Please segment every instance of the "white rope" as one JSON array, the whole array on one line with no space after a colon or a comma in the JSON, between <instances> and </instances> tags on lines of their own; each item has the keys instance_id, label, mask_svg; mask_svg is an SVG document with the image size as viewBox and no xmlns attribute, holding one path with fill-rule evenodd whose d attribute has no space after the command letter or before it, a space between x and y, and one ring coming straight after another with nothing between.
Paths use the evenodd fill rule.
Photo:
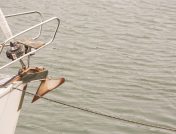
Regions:
<instances>
[{"instance_id":1,"label":"white rope","mask_svg":"<svg viewBox=\"0 0 176 134\"><path fill-rule=\"evenodd\" d=\"M0 10L0 27L6 38L7 39L11 37L12 37L12 33L10 28L4 15L1 9Z\"/></svg>"}]
</instances>

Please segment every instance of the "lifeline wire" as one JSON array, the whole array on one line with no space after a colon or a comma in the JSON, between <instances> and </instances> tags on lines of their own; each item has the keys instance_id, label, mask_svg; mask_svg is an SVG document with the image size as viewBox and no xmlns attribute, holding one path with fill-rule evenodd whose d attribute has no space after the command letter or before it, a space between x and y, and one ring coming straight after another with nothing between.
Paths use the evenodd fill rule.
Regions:
<instances>
[{"instance_id":1,"label":"lifeline wire","mask_svg":"<svg viewBox=\"0 0 176 134\"><path fill-rule=\"evenodd\" d=\"M143 126L154 128L158 129L162 129L164 130L176 132L176 128L162 126L160 125L156 125L145 123L132 120L126 119L120 117L109 115L104 113L100 113L100 112L89 109L76 106L57 100L54 100L41 96L38 95L27 91L22 90L18 88L13 88L23 92L27 93L29 95L36 96L48 101L58 104L62 105L76 109L90 113L105 117L113 119L122 121L138 125Z\"/></svg>"}]
</instances>

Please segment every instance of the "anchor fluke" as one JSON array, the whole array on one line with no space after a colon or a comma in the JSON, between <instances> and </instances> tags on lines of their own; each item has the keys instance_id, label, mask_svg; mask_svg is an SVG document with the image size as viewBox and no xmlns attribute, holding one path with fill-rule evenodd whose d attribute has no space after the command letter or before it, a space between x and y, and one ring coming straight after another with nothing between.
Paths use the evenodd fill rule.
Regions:
<instances>
[{"instance_id":1,"label":"anchor fluke","mask_svg":"<svg viewBox=\"0 0 176 134\"><path fill-rule=\"evenodd\" d=\"M39 99L41 95L42 96L43 96L49 92L63 84L65 81L65 79L64 78L54 79L49 79L48 76L45 80L41 80L41 83L37 91L35 96L33 98L32 103Z\"/></svg>"}]
</instances>

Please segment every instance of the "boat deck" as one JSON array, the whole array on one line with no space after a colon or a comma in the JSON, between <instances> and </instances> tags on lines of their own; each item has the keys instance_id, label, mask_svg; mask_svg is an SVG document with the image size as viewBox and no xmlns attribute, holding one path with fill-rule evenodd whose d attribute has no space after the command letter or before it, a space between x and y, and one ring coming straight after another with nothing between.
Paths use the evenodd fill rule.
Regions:
<instances>
[{"instance_id":1,"label":"boat deck","mask_svg":"<svg viewBox=\"0 0 176 134\"><path fill-rule=\"evenodd\" d=\"M3 85L4 84L12 78L12 76L8 75L0 74L0 89L2 84Z\"/></svg>"}]
</instances>

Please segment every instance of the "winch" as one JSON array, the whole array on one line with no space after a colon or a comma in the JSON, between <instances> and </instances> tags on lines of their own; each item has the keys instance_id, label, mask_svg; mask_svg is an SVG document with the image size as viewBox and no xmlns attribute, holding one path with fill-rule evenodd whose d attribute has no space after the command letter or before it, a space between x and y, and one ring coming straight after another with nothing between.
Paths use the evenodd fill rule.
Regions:
<instances>
[{"instance_id":1,"label":"winch","mask_svg":"<svg viewBox=\"0 0 176 134\"><path fill-rule=\"evenodd\" d=\"M13 42L14 43L10 42L10 46L6 52L6 55L9 59L14 60L20 57L24 54L25 50L24 45L20 44L21 43Z\"/></svg>"}]
</instances>

